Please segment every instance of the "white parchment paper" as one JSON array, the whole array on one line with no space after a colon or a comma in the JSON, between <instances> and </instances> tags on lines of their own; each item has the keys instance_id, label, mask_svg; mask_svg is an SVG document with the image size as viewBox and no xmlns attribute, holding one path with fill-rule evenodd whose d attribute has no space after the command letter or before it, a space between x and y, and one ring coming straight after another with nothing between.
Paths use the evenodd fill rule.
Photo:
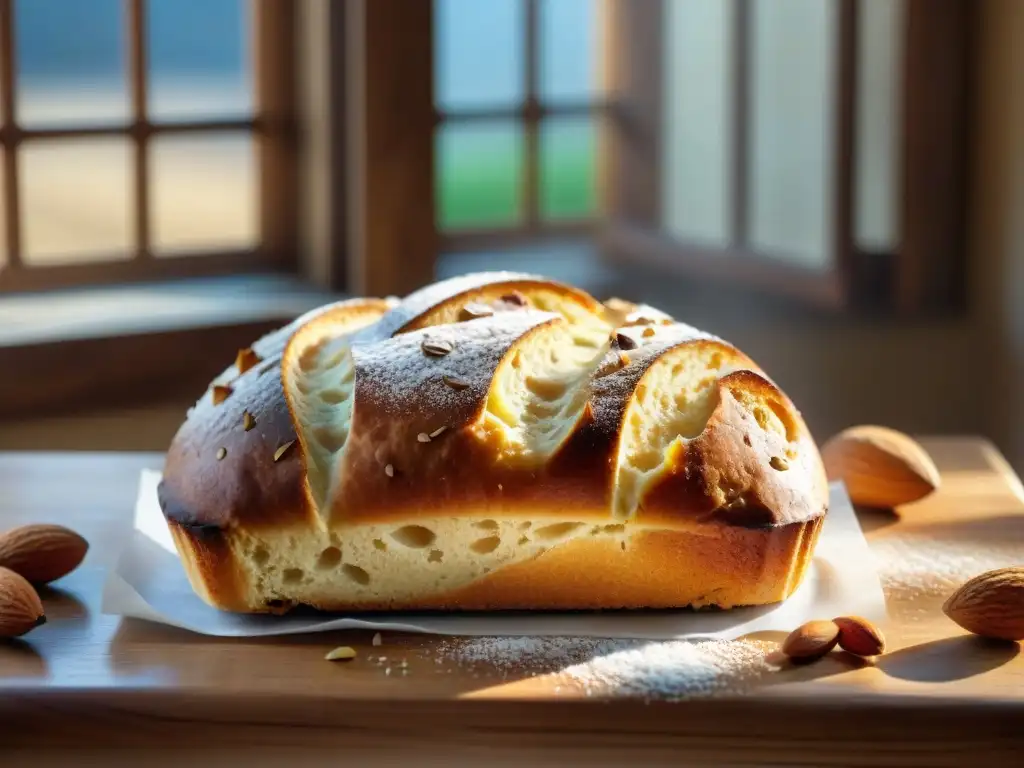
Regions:
<instances>
[{"instance_id":1,"label":"white parchment paper","mask_svg":"<svg viewBox=\"0 0 1024 768\"><path fill-rule=\"evenodd\" d=\"M853 614L876 620L885 618L885 602L872 555L842 484L831 486L831 508L823 528L808 575L796 593L782 604L725 611L637 611L621 612L425 614L405 613L341 615L251 616L223 613L207 605L191 590L157 501L158 472L143 470L140 480L132 534L104 586L103 612L170 625L206 635L243 637L308 633L344 629L365 629L466 636L572 636L651 639L734 639L753 632L768 630L788 631L807 620Z\"/></svg>"}]
</instances>

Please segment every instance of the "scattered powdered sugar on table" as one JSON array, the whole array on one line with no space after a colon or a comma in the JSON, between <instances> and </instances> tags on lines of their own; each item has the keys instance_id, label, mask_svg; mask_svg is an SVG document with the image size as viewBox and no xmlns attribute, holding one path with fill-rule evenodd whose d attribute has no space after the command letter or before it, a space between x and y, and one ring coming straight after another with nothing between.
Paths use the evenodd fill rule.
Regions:
<instances>
[{"instance_id":1,"label":"scattered powdered sugar on table","mask_svg":"<svg viewBox=\"0 0 1024 768\"><path fill-rule=\"evenodd\" d=\"M623 641L578 637L478 637L464 640L453 639L444 641L439 648L444 656L460 662L472 664L484 664L499 672L504 673L521 668L528 668L542 674L559 671L573 664L585 661L599 655L613 652L623 647Z\"/></svg>"},{"instance_id":2,"label":"scattered powdered sugar on table","mask_svg":"<svg viewBox=\"0 0 1024 768\"><path fill-rule=\"evenodd\" d=\"M877 560L880 578L887 591L901 592L905 597L946 595L967 580L985 571L1017 564L1021 559L1022 545L1019 541L989 542L982 546L974 537L960 541L908 535L886 537L872 543L872 550Z\"/></svg>"},{"instance_id":3,"label":"scattered powdered sugar on table","mask_svg":"<svg viewBox=\"0 0 1024 768\"><path fill-rule=\"evenodd\" d=\"M578 686L588 695L612 694L665 699L696 697L742 690L757 682L775 669L766 659L770 651L768 644L746 641L670 641L662 642L566 637L482 637L445 641L440 648L442 656L469 665L485 665L507 679L517 671L539 674L554 674Z\"/></svg>"},{"instance_id":4,"label":"scattered powdered sugar on table","mask_svg":"<svg viewBox=\"0 0 1024 768\"><path fill-rule=\"evenodd\" d=\"M610 693L665 699L695 697L742 690L757 682L775 669L766 661L767 650L758 644L741 641L710 641L698 643L686 641L649 642L598 656L586 662L568 667L562 673L582 684L588 694Z\"/></svg>"},{"instance_id":5,"label":"scattered powdered sugar on table","mask_svg":"<svg viewBox=\"0 0 1024 768\"><path fill-rule=\"evenodd\" d=\"M1017 537L1009 536L1002 540L988 538L982 542L977 535L960 538L937 538L923 532L884 537L871 543L880 578L887 597L890 616L906 621L927 621L938 615L942 602L966 581L984 572L1020 563L1022 547Z\"/></svg>"}]
</instances>

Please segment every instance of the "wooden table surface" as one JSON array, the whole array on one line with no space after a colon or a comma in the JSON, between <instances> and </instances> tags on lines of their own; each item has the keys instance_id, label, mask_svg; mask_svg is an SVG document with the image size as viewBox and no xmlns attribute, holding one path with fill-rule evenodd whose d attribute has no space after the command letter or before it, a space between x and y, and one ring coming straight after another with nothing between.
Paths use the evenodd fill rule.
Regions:
<instances>
[{"instance_id":1,"label":"wooden table surface","mask_svg":"<svg viewBox=\"0 0 1024 768\"><path fill-rule=\"evenodd\" d=\"M284 753L295 766L342 754L353 764L440 764L543 765L651 763L862 765L1018 765L1024 760L1024 661L1018 644L992 643L966 635L939 610L945 595L967 578L988 568L1024 563L1024 496L1018 479L992 445L975 438L923 438L943 475L941 492L896 512L860 511L860 518L878 563L889 606L888 653L870 663L837 651L817 664L797 667L772 664L780 633L766 634L742 641L757 665L685 676L616 683L564 673L544 660L526 664L467 660L457 639L389 634L381 647L371 647L369 634L349 632L281 639L214 639L100 613L100 592L104 577L128 531L140 469L161 467L161 456L133 454L0 454L0 530L31 521L59 522L79 530L93 545L83 566L43 595L50 621L21 640L0 645L0 764L56 765L107 748L104 765L135 764L143 755L161 765L196 760L244 759L247 765L274 764ZM354 662L332 664L323 660L324 651L344 643L360 651Z\"/></svg>"}]
</instances>

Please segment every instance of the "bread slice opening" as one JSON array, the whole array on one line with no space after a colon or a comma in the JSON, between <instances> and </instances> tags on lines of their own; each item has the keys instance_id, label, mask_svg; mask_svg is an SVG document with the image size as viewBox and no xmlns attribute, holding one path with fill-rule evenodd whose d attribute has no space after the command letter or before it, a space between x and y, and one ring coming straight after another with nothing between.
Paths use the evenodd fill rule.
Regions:
<instances>
[{"instance_id":1,"label":"bread slice opening","mask_svg":"<svg viewBox=\"0 0 1024 768\"><path fill-rule=\"evenodd\" d=\"M607 332L595 325L574 327L563 320L540 327L526 336L512 348L495 371L478 431L482 439L496 443L503 460L542 461L556 451L576 427L589 400L591 375L606 353L609 345Z\"/></svg>"},{"instance_id":2,"label":"bread slice opening","mask_svg":"<svg viewBox=\"0 0 1024 768\"><path fill-rule=\"evenodd\" d=\"M348 340L342 338L329 340L306 351L300 359L300 368L294 380L295 384L292 400L298 422L303 426L303 441L306 447L307 476L310 492L318 509L323 507L331 488L334 466L347 441L352 416L352 395L355 377Z\"/></svg>"},{"instance_id":3,"label":"bread slice opening","mask_svg":"<svg viewBox=\"0 0 1024 768\"><path fill-rule=\"evenodd\" d=\"M673 447L700 436L719 403L717 381L728 373L746 367L747 362L721 345L699 342L679 346L658 358L645 373L636 386L624 414L613 500L613 517L618 520L633 518L649 485L670 465Z\"/></svg>"}]
</instances>

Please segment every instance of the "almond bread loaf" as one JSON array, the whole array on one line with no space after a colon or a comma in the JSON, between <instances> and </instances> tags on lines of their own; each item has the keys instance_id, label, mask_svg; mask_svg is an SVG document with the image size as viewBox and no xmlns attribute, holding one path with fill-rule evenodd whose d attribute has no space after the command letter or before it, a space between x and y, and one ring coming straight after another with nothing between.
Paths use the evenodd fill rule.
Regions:
<instances>
[{"instance_id":1,"label":"almond bread loaf","mask_svg":"<svg viewBox=\"0 0 1024 768\"><path fill-rule=\"evenodd\" d=\"M782 601L796 589L807 569L829 499L819 451L795 406L751 359L731 345L654 309L614 299L604 303L570 286L526 273L485 273L444 280L399 299L353 299L320 308L241 352L192 409L170 446L159 491L161 505L193 587L211 605L234 612L282 612L300 604L330 611L668 608L754 605Z\"/></svg>"}]
</instances>

